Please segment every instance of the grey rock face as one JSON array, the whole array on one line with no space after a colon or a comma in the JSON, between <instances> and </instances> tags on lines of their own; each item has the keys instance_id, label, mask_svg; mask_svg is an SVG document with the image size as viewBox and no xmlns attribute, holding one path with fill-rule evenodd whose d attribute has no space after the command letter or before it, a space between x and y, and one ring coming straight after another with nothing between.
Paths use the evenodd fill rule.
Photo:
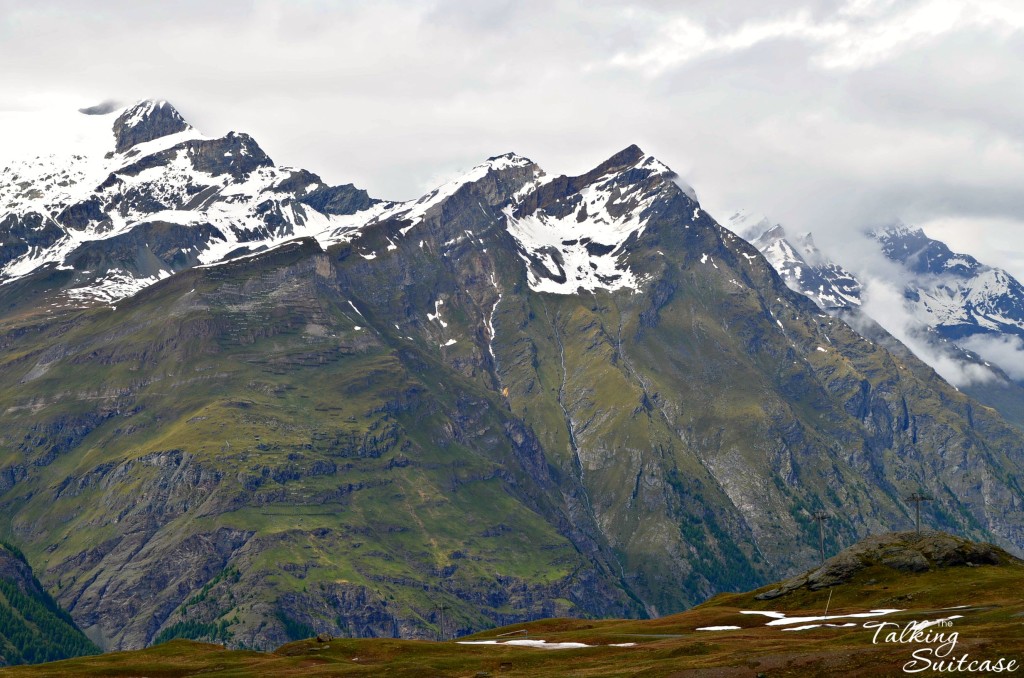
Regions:
<instances>
[{"instance_id":1,"label":"grey rock face","mask_svg":"<svg viewBox=\"0 0 1024 678\"><path fill-rule=\"evenodd\" d=\"M42 595L42 590L34 577L31 569L27 563L5 548L0 547L0 579L13 583L24 593L33 596Z\"/></svg>"},{"instance_id":2,"label":"grey rock face","mask_svg":"<svg viewBox=\"0 0 1024 678\"><path fill-rule=\"evenodd\" d=\"M36 212L32 212L25 214L8 214L0 220L0 266L28 252L30 248L46 248L56 242L63 234L60 228L51 220Z\"/></svg>"},{"instance_id":3,"label":"grey rock face","mask_svg":"<svg viewBox=\"0 0 1024 678\"><path fill-rule=\"evenodd\" d=\"M325 214L334 214L339 215L352 214L370 207L380 201L369 197L365 190L356 188L352 183L331 187L325 186L315 190L300 201Z\"/></svg>"},{"instance_id":4,"label":"grey rock face","mask_svg":"<svg viewBox=\"0 0 1024 678\"><path fill-rule=\"evenodd\" d=\"M971 256L952 252L948 246L941 242L930 238L921 229L896 226L874 232L875 239L879 242L886 257L896 262L904 264L912 272L920 274L938 274L951 273L963 277L969 277L977 273L984 266Z\"/></svg>"},{"instance_id":5,"label":"grey rock face","mask_svg":"<svg viewBox=\"0 0 1024 678\"><path fill-rule=\"evenodd\" d=\"M162 270L179 271L199 263L194 254L197 248L215 240L223 240L224 236L214 227L208 224L199 224L191 226L162 222L152 222L143 224L129 232L106 240L84 243L69 255L69 260L76 269L90 271L93 276L117 269L130 269L146 275L153 275Z\"/></svg>"},{"instance_id":6,"label":"grey rock face","mask_svg":"<svg viewBox=\"0 0 1024 678\"><path fill-rule=\"evenodd\" d=\"M259 168L272 166L273 162L259 146L253 138L247 134L231 132L223 138L209 141L191 141L186 145L194 168L198 171L214 174L229 174L237 178Z\"/></svg>"},{"instance_id":7,"label":"grey rock face","mask_svg":"<svg viewBox=\"0 0 1024 678\"><path fill-rule=\"evenodd\" d=\"M136 145L189 129L189 125L173 107L166 102L144 101L126 110L115 122L113 130L116 142L115 151L119 153L126 152Z\"/></svg>"}]
</instances>

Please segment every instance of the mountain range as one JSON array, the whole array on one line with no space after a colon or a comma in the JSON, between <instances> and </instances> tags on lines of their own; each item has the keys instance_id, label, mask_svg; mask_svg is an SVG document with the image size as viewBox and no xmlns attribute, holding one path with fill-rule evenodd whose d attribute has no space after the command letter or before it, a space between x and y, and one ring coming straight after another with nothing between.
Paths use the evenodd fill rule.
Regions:
<instances>
[{"instance_id":1,"label":"mountain range","mask_svg":"<svg viewBox=\"0 0 1024 678\"><path fill-rule=\"evenodd\" d=\"M957 386L976 399L999 410L1006 419L1024 428L1024 376L1017 365L1024 338L1024 287L1005 270L984 265L971 256L953 252L947 245L926 235L922 229L898 224L866 231L867 241L875 244L880 258L897 268L894 284L902 285L900 307L891 317L873 319L864 304L868 286L860 277L816 248L810 232L791 240L782 225L741 211L730 217L729 227L750 240L766 257L791 289L803 293L828 312L843 317L871 340L886 341L885 332L879 332L878 323L905 341L921 358L953 379Z\"/></svg>"},{"instance_id":2,"label":"mountain range","mask_svg":"<svg viewBox=\"0 0 1024 678\"><path fill-rule=\"evenodd\" d=\"M906 495L924 489L935 498L922 509L930 525L998 543L1019 554L1024 547L1021 431L949 384L910 352L866 337L788 286L760 251L706 214L693 191L656 158L631 145L580 176L555 176L516 154L498 155L414 201L379 201L353 185L329 186L311 172L277 166L245 133L205 138L164 101L76 112L84 151L12 164L0 173L0 508L7 539L21 548L42 582L93 641L106 650L136 648L176 637L205 638L236 647L268 648L318 632L353 636L452 637L500 624L551 616L655 616L675 612L721 591L748 589L807 567L818 557L817 513L829 513L827 549L912 522Z\"/></svg>"}]
</instances>

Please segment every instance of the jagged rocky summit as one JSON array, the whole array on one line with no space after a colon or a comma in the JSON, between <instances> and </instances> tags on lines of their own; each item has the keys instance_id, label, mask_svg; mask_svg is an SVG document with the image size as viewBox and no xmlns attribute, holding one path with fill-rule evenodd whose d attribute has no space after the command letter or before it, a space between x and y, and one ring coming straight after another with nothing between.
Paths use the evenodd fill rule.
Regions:
<instances>
[{"instance_id":1,"label":"jagged rocky summit","mask_svg":"<svg viewBox=\"0 0 1024 678\"><path fill-rule=\"evenodd\" d=\"M988 334L1024 337L1024 287L1005 270L984 265L969 255L952 252L944 243L928 237L921 229L897 224L871 232L887 258L902 265L922 282L908 289L906 295L910 306L920 322L936 329L942 336L952 340L961 340L972 336Z\"/></svg>"},{"instance_id":2,"label":"jagged rocky summit","mask_svg":"<svg viewBox=\"0 0 1024 678\"><path fill-rule=\"evenodd\" d=\"M379 203L351 185L330 187L312 172L277 167L250 136L233 132L213 140L196 131L167 102L145 101L126 108L102 108L90 117L86 146L92 154L73 153L65 157L51 156L13 163L0 170L0 284L47 276L55 283L47 303L55 308L116 301L184 269L258 251L301 236L317 237L325 244L342 241Z\"/></svg>"},{"instance_id":3,"label":"jagged rocky summit","mask_svg":"<svg viewBox=\"0 0 1024 678\"><path fill-rule=\"evenodd\" d=\"M909 276L904 292L907 310L921 327L934 330L939 337L954 341L982 335L1024 337L1024 287L1005 270L982 264L969 255L952 252L943 242L928 237L923 230L899 223L869 232L886 259L903 267ZM814 244L810 233L804 234L794 241L788 238L783 227L764 218L759 220L745 212L738 212L730 218L730 227L751 241L768 259L791 288L808 296L824 309L835 312L856 309L862 305L863 284L853 273L824 255Z\"/></svg>"},{"instance_id":4,"label":"jagged rocky summit","mask_svg":"<svg viewBox=\"0 0 1024 678\"><path fill-rule=\"evenodd\" d=\"M816 246L810 233L803 234L791 245L783 226L776 224L758 235L749 238L752 244L757 247L791 288L806 295L826 311L839 312L855 309L861 305L862 284L854 275L841 266L826 259Z\"/></svg>"}]
</instances>

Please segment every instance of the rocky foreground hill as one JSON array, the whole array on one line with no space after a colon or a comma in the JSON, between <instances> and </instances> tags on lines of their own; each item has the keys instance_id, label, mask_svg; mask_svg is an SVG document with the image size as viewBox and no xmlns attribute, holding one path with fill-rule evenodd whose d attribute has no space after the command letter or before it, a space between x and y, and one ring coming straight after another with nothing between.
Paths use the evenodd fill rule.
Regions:
<instances>
[{"instance_id":1,"label":"rocky foreground hill","mask_svg":"<svg viewBox=\"0 0 1024 678\"><path fill-rule=\"evenodd\" d=\"M936 498L924 508L926 522L1020 551L1024 545L1021 432L946 383L918 359L866 339L787 286L758 250L718 224L670 170L637 147L626 148L579 177L552 176L520 155L497 156L414 202L381 202L350 186L330 187L308 172L278 167L244 134L208 140L187 126L165 103L106 113L108 150L31 174L10 168L4 250L9 258L0 294L0 515L43 582L92 639L106 649L135 648L181 636L265 649L320 632L338 636L446 637L546 616L642 617L674 613L721 591L747 589L803 569L818 557L814 511L829 511L828 549L911 522L905 495L924 488Z\"/></svg>"}]
</instances>

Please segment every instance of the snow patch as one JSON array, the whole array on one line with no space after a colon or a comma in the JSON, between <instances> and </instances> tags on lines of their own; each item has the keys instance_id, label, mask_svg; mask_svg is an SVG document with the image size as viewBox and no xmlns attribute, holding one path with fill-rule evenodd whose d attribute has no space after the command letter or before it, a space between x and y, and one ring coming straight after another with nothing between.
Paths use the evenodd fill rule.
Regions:
<instances>
[{"instance_id":1,"label":"snow patch","mask_svg":"<svg viewBox=\"0 0 1024 678\"><path fill-rule=\"evenodd\" d=\"M630 289L637 290L642 282L626 262L625 243L642 235L650 218L649 209L661 195L661 190L650 190L645 182L625 183L620 179L624 174L623 168L618 168L594 180L580 190L573 203L579 207L560 217L540 209L531 214L517 217L514 207L508 206L504 210L508 230L519 246L519 256L526 263L530 288L536 291L558 294L575 294L582 291ZM671 177L671 171L651 156L645 156L632 167Z\"/></svg>"},{"instance_id":2,"label":"snow patch","mask_svg":"<svg viewBox=\"0 0 1024 678\"><path fill-rule=\"evenodd\" d=\"M558 642L550 643L544 640L518 639L516 640L501 641L493 640L467 641L457 641L458 644L475 645L494 645L511 646L530 647L549 650L566 649L574 649L594 647L583 643L573 642Z\"/></svg>"},{"instance_id":3,"label":"snow patch","mask_svg":"<svg viewBox=\"0 0 1024 678\"><path fill-rule=\"evenodd\" d=\"M444 300L439 299L435 301L433 314L429 313L427 314L428 320L433 321L440 323L442 327L447 328L448 324L441 318L440 311L440 307L444 304Z\"/></svg>"}]
</instances>

